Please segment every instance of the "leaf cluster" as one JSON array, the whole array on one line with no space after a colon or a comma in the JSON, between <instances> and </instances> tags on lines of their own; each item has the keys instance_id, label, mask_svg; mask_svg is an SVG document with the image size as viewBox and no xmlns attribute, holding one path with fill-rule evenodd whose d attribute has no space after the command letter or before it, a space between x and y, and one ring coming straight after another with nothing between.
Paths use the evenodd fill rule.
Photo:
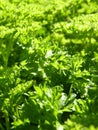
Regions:
<instances>
[{"instance_id":1,"label":"leaf cluster","mask_svg":"<svg viewBox=\"0 0 98 130\"><path fill-rule=\"evenodd\" d=\"M98 46L97 42L98 38L98 26L97 28L98 20L98 2L95 0L58 0L54 1L40 0L26 0L22 1L16 0L1 0L0 3L0 129L3 130L46 130L50 129L57 130L76 130L80 129L89 130L93 130L98 129L98 123L97 125L98 115L98 105L98 78Z\"/></svg>"}]
</instances>

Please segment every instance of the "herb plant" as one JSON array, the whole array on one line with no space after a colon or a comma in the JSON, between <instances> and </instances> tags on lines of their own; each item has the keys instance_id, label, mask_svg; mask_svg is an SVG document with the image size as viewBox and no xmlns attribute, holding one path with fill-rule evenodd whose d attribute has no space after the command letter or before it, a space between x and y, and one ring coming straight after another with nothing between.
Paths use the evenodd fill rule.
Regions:
<instances>
[{"instance_id":1,"label":"herb plant","mask_svg":"<svg viewBox=\"0 0 98 130\"><path fill-rule=\"evenodd\" d=\"M98 36L98 4L97 0L49 0L51 1L43 0L22 0L24 1L16 0L0 0L0 130L51 130L79 130L77 129L86 130L97 130L98 128L98 69L98 42L97 44Z\"/></svg>"}]
</instances>

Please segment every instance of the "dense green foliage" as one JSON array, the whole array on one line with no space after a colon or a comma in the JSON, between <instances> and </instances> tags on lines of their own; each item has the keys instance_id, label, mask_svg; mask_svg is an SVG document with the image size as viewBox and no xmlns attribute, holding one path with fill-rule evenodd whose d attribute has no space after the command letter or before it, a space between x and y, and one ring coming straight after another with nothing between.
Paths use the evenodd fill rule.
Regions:
<instances>
[{"instance_id":1,"label":"dense green foliage","mask_svg":"<svg viewBox=\"0 0 98 130\"><path fill-rule=\"evenodd\" d=\"M97 0L21 0L0 0L0 130L59 130L98 130L98 25L98 4Z\"/></svg>"}]
</instances>

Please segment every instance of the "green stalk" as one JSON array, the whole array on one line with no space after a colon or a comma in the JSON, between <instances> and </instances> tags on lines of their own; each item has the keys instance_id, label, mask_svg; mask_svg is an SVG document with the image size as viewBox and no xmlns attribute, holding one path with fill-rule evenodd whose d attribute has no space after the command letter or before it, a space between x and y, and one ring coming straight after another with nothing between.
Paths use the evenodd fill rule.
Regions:
<instances>
[{"instance_id":1,"label":"green stalk","mask_svg":"<svg viewBox=\"0 0 98 130\"><path fill-rule=\"evenodd\" d=\"M0 125L0 130L5 130L3 126L2 125L1 123Z\"/></svg>"},{"instance_id":2,"label":"green stalk","mask_svg":"<svg viewBox=\"0 0 98 130\"><path fill-rule=\"evenodd\" d=\"M5 120L6 126L6 130L10 130L10 125L8 113L5 109Z\"/></svg>"}]
</instances>

